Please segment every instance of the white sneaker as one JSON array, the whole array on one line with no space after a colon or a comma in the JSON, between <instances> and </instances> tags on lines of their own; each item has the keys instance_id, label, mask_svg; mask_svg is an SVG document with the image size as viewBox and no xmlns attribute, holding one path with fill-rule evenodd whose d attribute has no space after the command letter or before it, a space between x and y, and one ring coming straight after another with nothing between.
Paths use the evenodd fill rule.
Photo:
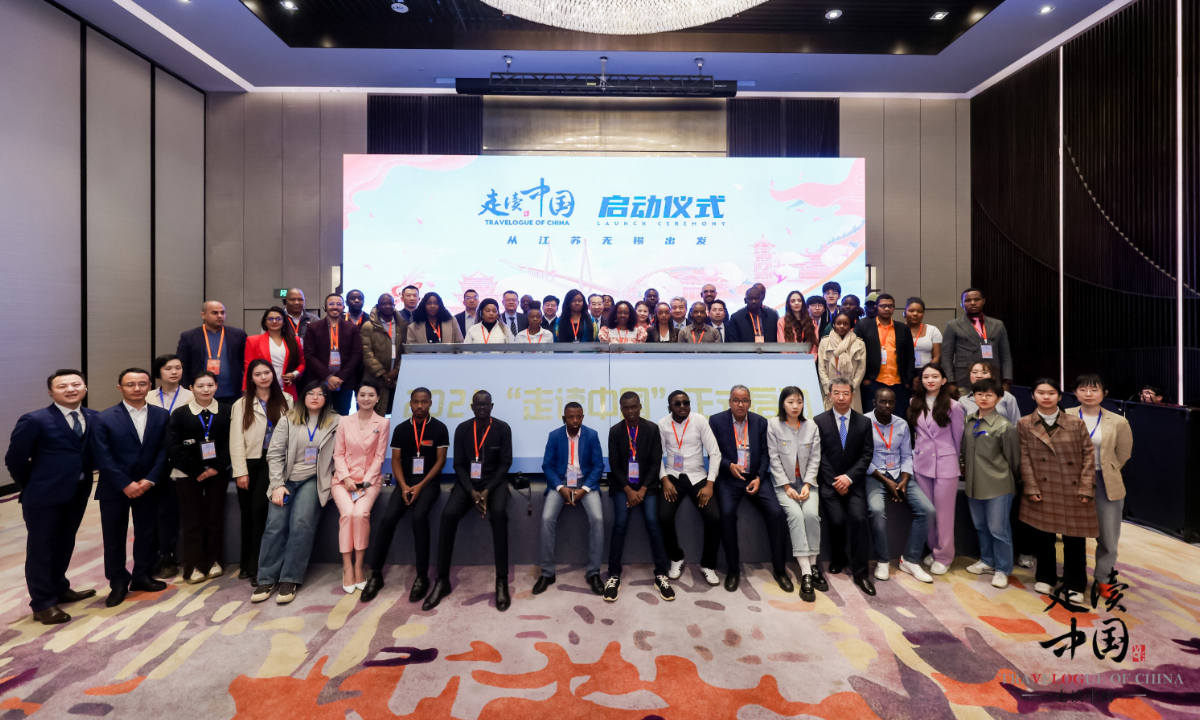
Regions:
<instances>
[{"instance_id":1,"label":"white sneaker","mask_svg":"<svg viewBox=\"0 0 1200 720\"><path fill-rule=\"evenodd\" d=\"M1073 591L1069 591L1068 596L1069 602L1078 605L1083 605L1085 601L1084 594L1080 592Z\"/></svg>"},{"instance_id":2,"label":"white sneaker","mask_svg":"<svg viewBox=\"0 0 1200 720\"><path fill-rule=\"evenodd\" d=\"M918 564L902 560L899 566L900 570L911 575L916 579L922 582L929 583L933 583L933 578Z\"/></svg>"},{"instance_id":3,"label":"white sneaker","mask_svg":"<svg viewBox=\"0 0 1200 720\"><path fill-rule=\"evenodd\" d=\"M921 563L926 566L930 566L935 561L931 554L924 557Z\"/></svg>"},{"instance_id":4,"label":"white sneaker","mask_svg":"<svg viewBox=\"0 0 1200 720\"><path fill-rule=\"evenodd\" d=\"M1052 595L1054 588L1050 585L1045 583L1039 582L1034 583L1034 590L1038 593L1044 595Z\"/></svg>"},{"instance_id":5,"label":"white sneaker","mask_svg":"<svg viewBox=\"0 0 1200 720\"><path fill-rule=\"evenodd\" d=\"M991 583L993 587L1002 589L1008 587L1008 575L1000 571L995 571Z\"/></svg>"},{"instance_id":6,"label":"white sneaker","mask_svg":"<svg viewBox=\"0 0 1200 720\"><path fill-rule=\"evenodd\" d=\"M947 566L934 560L929 566L929 572L934 575L944 575L948 570Z\"/></svg>"},{"instance_id":7,"label":"white sneaker","mask_svg":"<svg viewBox=\"0 0 1200 720\"><path fill-rule=\"evenodd\" d=\"M193 569L192 573L187 579L187 584L197 584L203 582L206 578L204 574L197 569Z\"/></svg>"},{"instance_id":8,"label":"white sneaker","mask_svg":"<svg viewBox=\"0 0 1200 720\"><path fill-rule=\"evenodd\" d=\"M890 564L881 562L876 564L874 575L875 579L881 581L887 581L890 577Z\"/></svg>"},{"instance_id":9,"label":"white sneaker","mask_svg":"<svg viewBox=\"0 0 1200 720\"><path fill-rule=\"evenodd\" d=\"M966 570L972 574L981 575L996 571L993 567L980 560L967 567Z\"/></svg>"},{"instance_id":10,"label":"white sneaker","mask_svg":"<svg viewBox=\"0 0 1200 720\"><path fill-rule=\"evenodd\" d=\"M214 563L210 569L207 575L207 579L213 579L221 577L223 574L223 570L218 563Z\"/></svg>"},{"instance_id":11,"label":"white sneaker","mask_svg":"<svg viewBox=\"0 0 1200 720\"><path fill-rule=\"evenodd\" d=\"M1019 555L1017 565L1024 568L1034 568L1036 563L1035 557L1031 555Z\"/></svg>"},{"instance_id":12,"label":"white sneaker","mask_svg":"<svg viewBox=\"0 0 1200 720\"><path fill-rule=\"evenodd\" d=\"M702 575L706 581L711 586L715 586L720 585L720 579L715 569L705 568L701 568Z\"/></svg>"},{"instance_id":13,"label":"white sneaker","mask_svg":"<svg viewBox=\"0 0 1200 720\"><path fill-rule=\"evenodd\" d=\"M684 564L684 560L670 562L669 570L667 575L669 579L679 579L681 575Z\"/></svg>"}]
</instances>

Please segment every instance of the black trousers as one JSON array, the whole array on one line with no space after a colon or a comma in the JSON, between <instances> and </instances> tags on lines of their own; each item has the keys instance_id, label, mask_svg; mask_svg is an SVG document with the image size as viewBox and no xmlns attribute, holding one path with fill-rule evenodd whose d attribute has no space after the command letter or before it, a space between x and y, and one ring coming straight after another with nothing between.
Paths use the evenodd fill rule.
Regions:
<instances>
[{"instance_id":1,"label":"black trousers","mask_svg":"<svg viewBox=\"0 0 1200 720\"><path fill-rule=\"evenodd\" d=\"M158 559L174 561L179 550L180 538L179 511L179 502L176 485L177 479L167 475L168 469L156 485L156 489L159 495L158 508L156 547Z\"/></svg>"},{"instance_id":2,"label":"black trousers","mask_svg":"<svg viewBox=\"0 0 1200 720\"><path fill-rule=\"evenodd\" d=\"M685 497L690 498L700 513L703 521L703 543L701 561L701 568L716 569L721 539L721 518L715 486L713 495L705 506L701 507L697 498L699 491L706 485L707 477L694 485L685 473L669 477L676 490L676 499L672 502L667 500L661 489L658 507L659 521L668 558L673 562L684 561L684 552L679 545L675 522L677 510Z\"/></svg>"},{"instance_id":3,"label":"black trousers","mask_svg":"<svg viewBox=\"0 0 1200 720\"><path fill-rule=\"evenodd\" d=\"M411 509L416 569L419 577L428 577L431 545L430 513L441 493L440 483L433 477L423 488L412 505L405 504L402 490L398 483L394 486L387 506L383 514L375 539L370 544L368 552L368 561L372 571L382 573L398 525L405 514Z\"/></svg>"},{"instance_id":4,"label":"black trousers","mask_svg":"<svg viewBox=\"0 0 1200 720\"><path fill-rule=\"evenodd\" d=\"M188 578L194 569L206 574L212 566L221 562L223 542L225 496L230 478L226 471L201 482L191 477L180 478L175 482L179 500L182 537L182 568L184 580Z\"/></svg>"},{"instance_id":5,"label":"black trousers","mask_svg":"<svg viewBox=\"0 0 1200 720\"><path fill-rule=\"evenodd\" d=\"M738 542L737 512L741 502L745 500L755 506L763 518L767 533L773 570L776 575L784 573L786 569L787 545L790 537L787 533L786 516L769 478L761 482L758 490L753 496L746 492L746 483L731 479L715 482L715 495L719 505L722 540L729 565L728 573L740 574L740 556Z\"/></svg>"},{"instance_id":6,"label":"black trousers","mask_svg":"<svg viewBox=\"0 0 1200 720\"><path fill-rule=\"evenodd\" d=\"M1013 551L1015 555L1034 555L1036 551L1035 530L1027 524L1019 520L1019 510L1023 497L1022 487L1018 484L1017 491L1013 498L1010 514L1010 524L1012 531Z\"/></svg>"},{"instance_id":7,"label":"black trousers","mask_svg":"<svg viewBox=\"0 0 1200 720\"><path fill-rule=\"evenodd\" d=\"M439 541L438 549L439 553L437 568L439 578L448 578L449 574L458 523L467 514L474 511L474 505L471 497L457 481L451 491L440 520ZM487 519L491 526L496 573L497 579L508 577L508 551L507 512L509 497L508 483L503 483L489 494L487 505Z\"/></svg>"},{"instance_id":8,"label":"black trousers","mask_svg":"<svg viewBox=\"0 0 1200 720\"><path fill-rule=\"evenodd\" d=\"M157 485L139 497L131 499L123 495L119 498L99 501L103 546L105 575L112 588L128 588L131 581L141 583L148 580L154 563L154 547L157 530L158 506L160 499ZM133 570L131 575L126 566L126 546L129 522L131 513L134 527Z\"/></svg>"},{"instance_id":9,"label":"black trousers","mask_svg":"<svg viewBox=\"0 0 1200 720\"><path fill-rule=\"evenodd\" d=\"M54 506L30 508L22 503L22 513L27 529L27 541L25 567L27 586L31 598L30 606L34 613L58 605L58 597L70 589L66 574L73 552L77 533L83 517L93 485L91 478L79 481L74 495L65 502Z\"/></svg>"},{"instance_id":10,"label":"black trousers","mask_svg":"<svg viewBox=\"0 0 1200 720\"><path fill-rule=\"evenodd\" d=\"M831 549L831 564L849 566L854 576L865 576L868 571L868 553L871 543L865 488L862 483L853 483L846 495L841 495L829 484L821 482L819 486L819 508L822 522L828 524ZM850 557L845 553L848 532L850 543Z\"/></svg>"},{"instance_id":11,"label":"black trousers","mask_svg":"<svg viewBox=\"0 0 1200 720\"><path fill-rule=\"evenodd\" d=\"M262 539L266 524L268 509L270 503L267 491L269 484L269 467L265 458L247 459L248 488L244 490L238 487L237 492L241 522L241 542L240 561L241 569L252 577L257 577L258 562Z\"/></svg>"},{"instance_id":12,"label":"black trousers","mask_svg":"<svg viewBox=\"0 0 1200 720\"><path fill-rule=\"evenodd\" d=\"M1084 537L1062 536L1064 549L1063 553L1064 563L1062 578L1063 583L1069 591L1083 592L1087 589L1086 542ZM1053 587L1057 585L1059 578L1057 570L1056 545L1057 535L1051 532L1047 532L1028 526L1033 537L1037 562L1035 574L1036 582L1045 583Z\"/></svg>"}]
</instances>

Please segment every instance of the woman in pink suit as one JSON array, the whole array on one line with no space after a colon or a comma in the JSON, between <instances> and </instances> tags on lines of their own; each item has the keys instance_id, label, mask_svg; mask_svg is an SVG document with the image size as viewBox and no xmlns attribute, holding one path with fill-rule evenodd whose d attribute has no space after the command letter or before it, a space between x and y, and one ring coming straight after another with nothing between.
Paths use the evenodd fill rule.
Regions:
<instances>
[{"instance_id":1,"label":"woman in pink suit","mask_svg":"<svg viewBox=\"0 0 1200 720\"><path fill-rule=\"evenodd\" d=\"M358 413L339 423L335 438L334 461L334 475L331 493L339 511L339 544L343 559L343 589L348 595L366 585L363 566L370 535L370 510L380 491L382 482L381 468L390 441L389 420L373 412L380 395L380 388L374 379L364 378L357 392Z\"/></svg>"},{"instance_id":2,"label":"woman in pink suit","mask_svg":"<svg viewBox=\"0 0 1200 720\"><path fill-rule=\"evenodd\" d=\"M248 378L250 363L256 359L262 359L271 364L284 392L288 393L294 401L298 401L297 384L305 369L304 356L302 346L286 317L284 310L276 306L269 309L265 312L260 324L264 333L247 338L244 354L243 392Z\"/></svg>"},{"instance_id":3,"label":"woman in pink suit","mask_svg":"<svg viewBox=\"0 0 1200 720\"><path fill-rule=\"evenodd\" d=\"M922 393L913 399L908 409L907 418L915 440L913 455L913 470L918 485L934 505L935 516L930 519L928 541L932 553L923 560L931 573L937 575L945 574L954 557L954 518L960 472L959 459L965 421L965 409L951 396L946 377L939 365L927 364L921 371Z\"/></svg>"}]
</instances>

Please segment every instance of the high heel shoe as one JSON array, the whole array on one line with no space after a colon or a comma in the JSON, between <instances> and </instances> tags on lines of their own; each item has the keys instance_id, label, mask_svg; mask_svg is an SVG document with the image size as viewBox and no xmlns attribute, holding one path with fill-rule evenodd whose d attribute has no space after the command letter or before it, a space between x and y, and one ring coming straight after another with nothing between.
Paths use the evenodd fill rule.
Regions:
<instances>
[{"instance_id":1,"label":"high heel shoe","mask_svg":"<svg viewBox=\"0 0 1200 720\"><path fill-rule=\"evenodd\" d=\"M357 583L356 583L354 587L360 591L364 589L366 585L366 581L364 579L364 581Z\"/></svg>"}]
</instances>

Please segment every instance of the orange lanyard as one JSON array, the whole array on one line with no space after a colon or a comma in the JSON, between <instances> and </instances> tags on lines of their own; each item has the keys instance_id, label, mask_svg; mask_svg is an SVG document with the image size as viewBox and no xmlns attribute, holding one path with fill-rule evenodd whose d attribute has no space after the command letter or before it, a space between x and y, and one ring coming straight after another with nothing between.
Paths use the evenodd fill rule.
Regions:
<instances>
[{"instance_id":1,"label":"orange lanyard","mask_svg":"<svg viewBox=\"0 0 1200 720\"><path fill-rule=\"evenodd\" d=\"M390 339L394 337L393 333L394 331L394 325L395 321L394 320L390 322L384 321L385 328Z\"/></svg>"},{"instance_id":2,"label":"orange lanyard","mask_svg":"<svg viewBox=\"0 0 1200 720\"><path fill-rule=\"evenodd\" d=\"M290 315L286 315L288 321L291 325L293 327L294 333L299 334L299 323L293 320Z\"/></svg>"},{"instance_id":3,"label":"orange lanyard","mask_svg":"<svg viewBox=\"0 0 1200 720\"><path fill-rule=\"evenodd\" d=\"M631 433L627 422L627 439L629 442L631 457L631 462L636 462L636 444L638 432L638 427L634 426Z\"/></svg>"},{"instance_id":4,"label":"orange lanyard","mask_svg":"<svg viewBox=\"0 0 1200 720\"><path fill-rule=\"evenodd\" d=\"M579 328L581 323L582 317L579 321L571 320L570 323L572 327L574 333L573 338L575 340L579 340Z\"/></svg>"},{"instance_id":5,"label":"orange lanyard","mask_svg":"<svg viewBox=\"0 0 1200 720\"><path fill-rule=\"evenodd\" d=\"M208 336L208 332L205 328L204 333L206 344L206 348L209 360L213 359L210 342ZM223 347L223 343L225 335L225 329L222 327L217 356L219 359Z\"/></svg>"},{"instance_id":6,"label":"orange lanyard","mask_svg":"<svg viewBox=\"0 0 1200 720\"><path fill-rule=\"evenodd\" d=\"M576 449L578 442L578 435L573 439L568 435L569 453L569 466L575 466L575 461Z\"/></svg>"},{"instance_id":7,"label":"orange lanyard","mask_svg":"<svg viewBox=\"0 0 1200 720\"><path fill-rule=\"evenodd\" d=\"M415 422L412 423L412 427L416 444L416 454L420 456L423 441L423 437L428 425L428 418L423 424L421 430L420 437L418 437Z\"/></svg>"},{"instance_id":8,"label":"orange lanyard","mask_svg":"<svg viewBox=\"0 0 1200 720\"><path fill-rule=\"evenodd\" d=\"M531 336L527 328L525 331L527 338L527 344L532 344ZM542 343L542 335L539 331L539 341L538 345Z\"/></svg>"},{"instance_id":9,"label":"orange lanyard","mask_svg":"<svg viewBox=\"0 0 1200 720\"><path fill-rule=\"evenodd\" d=\"M331 348L334 352L339 350L339 323L336 323L330 326L331 344Z\"/></svg>"},{"instance_id":10,"label":"orange lanyard","mask_svg":"<svg viewBox=\"0 0 1200 720\"><path fill-rule=\"evenodd\" d=\"M984 343L988 341L984 316L981 313L979 325L976 326L972 320L972 324L977 333L980 335Z\"/></svg>"},{"instance_id":11,"label":"orange lanyard","mask_svg":"<svg viewBox=\"0 0 1200 720\"><path fill-rule=\"evenodd\" d=\"M672 421L672 430L675 435L676 443L677 441L677 448L680 454L682 454L682 445L680 435L676 432L675 425L674 421ZM686 438L686 432L691 419L690 416L684 424L683 429L683 434Z\"/></svg>"},{"instance_id":12,"label":"orange lanyard","mask_svg":"<svg viewBox=\"0 0 1200 720\"><path fill-rule=\"evenodd\" d=\"M475 458L476 462L479 462L480 452L492 425L492 421L489 419L489 424L487 429L484 434L482 441L478 439L477 427L477 423L473 422L473 434L475 441Z\"/></svg>"},{"instance_id":13,"label":"orange lanyard","mask_svg":"<svg viewBox=\"0 0 1200 720\"><path fill-rule=\"evenodd\" d=\"M488 344L490 341L490 331L484 325L484 329L482 332L484 344ZM496 325L499 325L498 321ZM489 428L490 430L490 423Z\"/></svg>"},{"instance_id":14,"label":"orange lanyard","mask_svg":"<svg viewBox=\"0 0 1200 720\"><path fill-rule=\"evenodd\" d=\"M429 325L436 335L440 344L442 337L442 332L439 326L435 325L431 322L428 322Z\"/></svg>"},{"instance_id":15,"label":"orange lanyard","mask_svg":"<svg viewBox=\"0 0 1200 720\"><path fill-rule=\"evenodd\" d=\"M748 417L746 423L744 424L743 433L739 437L736 423L734 423L735 437L735 441L738 448L748 448Z\"/></svg>"},{"instance_id":16,"label":"orange lanyard","mask_svg":"<svg viewBox=\"0 0 1200 720\"><path fill-rule=\"evenodd\" d=\"M761 318L757 319L752 315L748 314L748 318L750 319L755 336L763 336L762 328L761 323Z\"/></svg>"},{"instance_id":17,"label":"orange lanyard","mask_svg":"<svg viewBox=\"0 0 1200 720\"><path fill-rule=\"evenodd\" d=\"M877 432L882 440L884 441L886 449L890 451L894 433L895 423L889 424L889 433L887 438L885 439L879 425L873 423Z\"/></svg>"},{"instance_id":18,"label":"orange lanyard","mask_svg":"<svg viewBox=\"0 0 1200 720\"><path fill-rule=\"evenodd\" d=\"M691 332L694 344L699 344L701 341L697 337L694 328ZM703 330L701 330L700 337L703 338Z\"/></svg>"},{"instance_id":19,"label":"orange lanyard","mask_svg":"<svg viewBox=\"0 0 1200 720\"><path fill-rule=\"evenodd\" d=\"M915 348L920 338L923 337L925 329L925 324L922 323L919 327L918 334L915 335L913 341Z\"/></svg>"}]
</instances>

